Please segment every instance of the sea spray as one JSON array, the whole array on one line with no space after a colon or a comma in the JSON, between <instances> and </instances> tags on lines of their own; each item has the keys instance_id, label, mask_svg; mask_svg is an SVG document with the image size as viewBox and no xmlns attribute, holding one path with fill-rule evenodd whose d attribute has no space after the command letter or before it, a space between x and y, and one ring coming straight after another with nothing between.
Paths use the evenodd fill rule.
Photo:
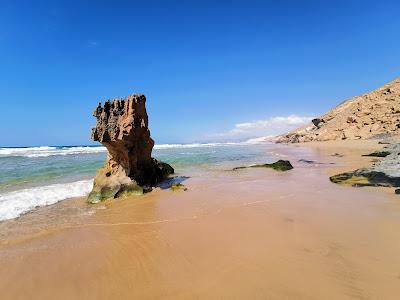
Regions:
<instances>
[{"instance_id":1,"label":"sea spray","mask_svg":"<svg viewBox=\"0 0 400 300\"><path fill-rule=\"evenodd\" d=\"M29 188L15 191L3 194L0 194L0 221L15 218L37 207L49 205L68 198L79 197L86 195L91 189L93 184L93 180L83 180L69 183L55 184L44 186Z\"/></svg>"}]
</instances>

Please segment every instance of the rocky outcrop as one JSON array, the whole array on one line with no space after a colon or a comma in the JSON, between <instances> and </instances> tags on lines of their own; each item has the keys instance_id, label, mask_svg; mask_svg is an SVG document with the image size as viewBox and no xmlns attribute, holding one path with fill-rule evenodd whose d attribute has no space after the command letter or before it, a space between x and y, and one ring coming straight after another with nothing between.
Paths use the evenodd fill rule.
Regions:
<instances>
[{"instance_id":1,"label":"rocky outcrop","mask_svg":"<svg viewBox=\"0 0 400 300\"><path fill-rule=\"evenodd\" d=\"M293 169L293 167L290 161L284 160L279 160L273 163L261 164L259 164L248 166L242 166L233 168L232 170L236 170L250 168L270 168L279 171L287 171Z\"/></svg>"},{"instance_id":2,"label":"rocky outcrop","mask_svg":"<svg viewBox=\"0 0 400 300\"><path fill-rule=\"evenodd\" d=\"M159 162L151 157L154 142L150 136L150 132L148 128L148 117L145 105L146 99L144 95L138 95L134 94L122 99L117 99L105 102L103 107L100 102L93 114L97 120L96 127L92 129L92 139L99 142L106 147L108 151L108 155L104 166L97 171L92 192L88 195L88 202L95 203L105 199L121 197L133 194L142 194L174 172L173 168L166 163Z\"/></svg>"},{"instance_id":3,"label":"rocky outcrop","mask_svg":"<svg viewBox=\"0 0 400 300\"><path fill-rule=\"evenodd\" d=\"M367 168L358 169L354 171L339 174L330 177L331 181L338 184L349 185L355 187L373 186L392 187L400 188L400 144L395 144L386 147L385 149L388 154L383 159L376 162L371 166Z\"/></svg>"},{"instance_id":4,"label":"rocky outcrop","mask_svg":"<svg viewBox=\"0 0 400 300\"><path fill-rule=\"evenodd\" d=\"M287 134L279 137L277 141L283 143L296 143L314 141L357 139L384 138L394 136L398 136L400 132L400 77L376 90L366 94L352 98L342 103L321 117L313 119L311 123Z\"/></svg>"}]
</instances>

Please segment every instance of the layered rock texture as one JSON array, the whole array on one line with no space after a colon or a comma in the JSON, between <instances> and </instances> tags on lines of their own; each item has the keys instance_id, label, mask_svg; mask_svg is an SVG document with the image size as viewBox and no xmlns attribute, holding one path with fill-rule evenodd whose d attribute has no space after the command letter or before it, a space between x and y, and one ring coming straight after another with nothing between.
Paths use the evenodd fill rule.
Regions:
<instances>
[{"instance_id":1,"label":"layered rock texture","mask_svg":"<svg viewBox=\"0 0 400 300\"><path fill-rule=\"evenodd\" d=\"M150 132L148 126L148 117L145 105L146 99L144 95L138 95L134 94L122 99L117 99L105 102L103 107L100 102L93 114L97 120L96 127L92 129L92 139L99 142L106 147L108 151L108 155L104 166L97 171L92 192L88 195L88 202L95 203L110 198L114 198L121 197L133 194L139 194L151 190L151 187L159 183L175 171L170 165L158 161L151 157L154 142L150 136Z\"/></svg>"},{"instance_id":2,"label":"layered rock texture","mask_svg":"<svg viewBox=\"0 0 400 300\"><path fill-rule=\"evenodd\" d=\"M358 139L385 138L399 135L400 129L400 77L393 81L369 93L359 96L354 97L342 103L327 113L320 117L312 120L311 124L304 126L278 138L277 142L288 143L295 143L313 141L342 140L349 139Z\"/></svg>"}]
</instances>

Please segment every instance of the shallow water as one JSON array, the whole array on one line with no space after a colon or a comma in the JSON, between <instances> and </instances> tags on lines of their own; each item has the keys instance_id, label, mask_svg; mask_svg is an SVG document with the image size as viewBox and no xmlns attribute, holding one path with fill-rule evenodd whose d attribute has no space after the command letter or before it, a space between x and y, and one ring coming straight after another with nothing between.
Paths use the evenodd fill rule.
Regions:
<instances>
[{"instance_id":1,"label":"shallow water","mask_svg":"<svg viewBox=\"0 0 400 300\"><path fill-rule=\"evenodd\" d=\"M91 189L95 172L104 162L107 150L103 147L76 146L72 147L61 146L57 147L45 147L19 148L0 148L0 221L2 220L14 218L37 207L52 204L67 198L85 196ZM210 144L176 144L156 145L152 155L156 158L172 164L178 173L190 168L192 169L219 170L240 165L262 162L271 162L277 158L275 151L279 146L273 144L225 143L214 143Z\"/></svg>"}]
</instances>

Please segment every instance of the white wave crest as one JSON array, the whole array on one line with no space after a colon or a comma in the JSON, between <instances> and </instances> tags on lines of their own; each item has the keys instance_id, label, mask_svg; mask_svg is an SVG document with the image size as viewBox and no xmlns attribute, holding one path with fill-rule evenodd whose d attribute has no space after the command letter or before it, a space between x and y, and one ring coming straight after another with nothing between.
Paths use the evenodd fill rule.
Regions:
<instances>
[{"instance_id":1,"label":"white wave crest","mask_svg":"<svg viewBox=\"0 0 400 300\"><path fill-rule=\"evenodd\" d=\"M211 147L222 146L235 145L239 143L193 143L191 144L164 144L156 145L155 144L154 149L162 149L181 148L192 148Z\"/></svg>"},{"instance_id":2,"label":"white wave crest","mask_svg":"<svg viewBox=\"0 0 400 300\"><path fill-rule=\"evenodd\" d=\"M70 183L56 184L45 186L29 188L11 192L0 194L0 221L11 219L18 217L22 214L34 209L39 206L44 206L52 204L68 198L79 197L83 196L89 193L93 185L93 180L83 180Z\"/></svg>"},{"instance_id":3,"label":"white wave crest","mask_svg":"<svg viewBox=\"0 0 400 300\"><path fill-rule=\"evenodd\" d=\"M50 151L56 149L56 147L41 146L41 147L20 148L0 148L0 156L15 156L20 155L22 156L28 153L41 152Z\"/></svg>"},{"instance_id":4,"label":"white wave crest","mask_svg":"<svg viewBox=\"0 0 400 300\"><path fill-rule=\"evenodd\" d=\"M36 157L46 157L58 155L86 154L91 153L98 153L107 151L105 147L90 147L86 146L76 147L62 147L64 148L54 147L43 146L41 147L19 148L0 148L0 157L18 156L35 158Z\"/></svg>"},{"instance_id":5,"label":"white wave crest","mask_svg":"<svg viewBox=\"0 0 400 300\"><path fill-rule=\"evenodd\" d=\"M258 144L263 143L270 142L274 139L273 138L272 136L265 136L267 137L262 137L246 140L248 141L238 142L223 142L207 143L203 143L181 144L164 144L156 145L155 144L154 149L161 149L182 148L198 148L217 147L226 146L245 145Z\"/></svg>"},{"instance_id":6,"label":"white wave crest","mask_svg":"<svg viewBox=\"0 0 400 300\"><path fill-rule=\"evenodd\" d=\"M57 147L43 146L42 147L18 148L0 148L0 157L16 157L16 156L33 158L54 156L59 155L91 154L96 153L106 152L108 150L102 146L97 146L93 147L87 146L61 147ZM184 148L204 148L213 147L230 146L237 145L256 144L261 143L268 142L270 137L261 137L242 142L228 142L202 143L180 144L158 144L154 146L154 149L159 150L165 149Z\"/></svg>"},{"instance_id":7,"label":"white wave crest","mask_svg":"<svg viewBox=\"0 0 400 300\"><path fill-rule=\"evenodd\" d=\"M272 142L277 138L274 136L264 136L262 137L261 137L249 139L245 142L243 143L248 144L259 144L268 142Z\"/></svg>"}]
</instances>

